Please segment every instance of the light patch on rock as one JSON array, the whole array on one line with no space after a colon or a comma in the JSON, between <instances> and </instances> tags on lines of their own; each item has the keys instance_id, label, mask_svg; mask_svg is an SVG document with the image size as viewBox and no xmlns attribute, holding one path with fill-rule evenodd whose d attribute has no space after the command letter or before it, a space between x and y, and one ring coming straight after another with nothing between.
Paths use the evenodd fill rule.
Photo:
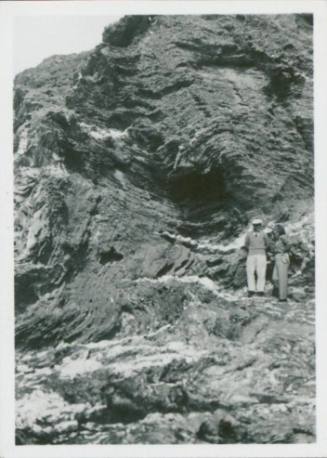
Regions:
<instances>
[{"instance_id":1,"label":"light patch on rock","mask_svg":"<svg viewBox=\"0 0 327 458\"><path fill-rule=\"evenodd\" d=\"M28 132L27 128L23 128L20 134L19 142L17 150L17 154L20 155L24 155L27 150L28 140Z\"/></svg>"},{"instance_id":2,"label":"light patch on rock","mask_svg":"<svg viewBox=\"0 0 327 458\"><path fill-rule=\"evenodd\" d=\"M167 365L174 361L183 361L190 363L198 361L207 352L203 351L196 351L195 347L186 346L183 342L177 341L179 342L171 342L164 347L154 348L149 346L148 351L152 351L152 354L142 355L142 351L139 350L135 353L139 356L137 358L129 359L124 361L120 359L120 361L116 363L110 364L110 370L114 372L122 375L125 377L131 376L143 371L147 368L162 367Z\"/></svg>"},{"instance_id":3,"label":"light patch on rock","mask_svg":"<svg viewBox=\"0 0 327 458\"><path fill-rule=\"evenodd\" d=\"M297 222L291 222L285 225L285 229L288 235L295 235L303 232L304 228L307 227L313 226L314 222L313 223L314 219L313 214L307 214Z\"/></svg>"},{"instance_id":4,"label":"light patch on rock","mask_svg":"<svg viewBox=\"0 0 327 458\"><path fill-rule=\"evenodd\" d=\"M33 219L30 223L30 227L28 233L26 242L25 251L23 254L22 258L26 257L37 243L40 235L42 231L44 228L44 222L47 220L43 218L44 207L43 209L43 207L34 213Z\"/></svg>"},{"instance_id":5,"label":"light patch on rock","mask_svg":"<svg viewBox=\"0 0 327 458\"><path fill-rule=\"evenodd\" d=\"M72 359L71 357L64 358L62 365L58 367L59 371L59 375L63 378L73 378L81 374L93 372L103 367L103 364L99 361L95 359L87 359L87 352L81 357L76 359Z\"/></svg>"},{"instance_id":6,"label":"light patch on rock","mask_svg":"<svg viewBox=\"0 0 327 458\"><path fill-rule=\"evenodd\" d=\"M110 138L114 139L118 139L126 137L128 133L126 128L123 132L117 129L111 128L107 129L101 128L97 126L87 124L87 123L82 122L81 121L80 126L83 132L87 133L90 136L96 140L104 140Z\"/></svg>"},{"instance_id":7,"label":"light patch on rock","mask_svg":"<svg viewBox=\"0 0 327 458\"><path fill-rule=\"evenodd\" d=\"M29 427L33 428L37 420L48 418L48 419L55 418L64 410L65 402L63 398L58 394L54 392L47 392L37 389L31 393L27 394L22 398L16 401L16 413L17 411L16 424L17 428Z\"/></svg>"},{"instance_id":8,"label":"light patch on rock","mask_svg":"<svg viewBox=\"0 0 327 458\"><path fill-rule=\"evenodd\" d=\"M127 185L124 175L120 170L115 170L114 175L117 180L121 183L123 189L126 189L126 185Z\"/></svg>"},{"instance_id":9,"label":"light patch on rock","mask_svg":"<svg viewBox=\"0 0 327 458\"><path fill-rule=\"evenodd\" d=\"M79 70L76 83L74 84L72 88L75 89L79 88L78 87L78 83L83 79L83 77L80 71Z\"/></svg>"},{"instance_id":10,"label":"light patch on rock","mask_svg":"<svg viewBox=\"0 0 327 458\"><path fill-rule=\"evenodd\" d=\"M49 175L61 177L68 176L69 174L64 164L64 160L58 154L54 153L53 156L53 163L45 167L44 168L44 172L45 171L50 174Z\"/></svg>"},{"instance_id":11,"label":"light patch on rock","mask_svg":"<svg viewBox=\"0 0 327 458\"><path fill-rule=\"evenodd\" d=\"M182 360L190 363L196 361L205 355L206 351L198 351L193 346L187 345L183 342L178 340L169 342L167 345L158 348L151 343L145 340L143 336L135 336L132 338L127 338L110 341L104 341L96 343L91 343L84 345L80 353L71 357L66 357L60 366L55 366L61 378L71 378L103 368L110 367L110 371L128 376L139 372L149 367L161 367L170 363L174 360ZM93 351L91 359L86 359L91 349L99 352L95 355Z\"/></svg>"},{"instance_id":12,"label":"light patch on rock","mask_svg":"<svg viewBox=\"0 0 327 458\"><path fill-rule=\"evenodd\" d=\"M52 391L44 391L40 389L36 389L31 393L27 394L16 401L16 429L30 428L35 434L41 434L45 432L50 433L60 433L72 431L78 429L78 423L76 416L82 413L91 414L104 408L102 404L98 403L92 406L90 403L83 403L69 404L58 394ZM42 426L39 425L42 421Z\"/></svg>"},{"instance_id":13,"label":"light patch on rock","mask_svg":"<svg viewBox=\"0 0 327 458\"><path fill-rule=\"evenodd\" d=\"M242 247L244 243L246 233L244 232L239 235L239 236L229 243L227 244L219 244L211 243L209 240L199 243L199 248L202 249L206 249L210 251L225 252L236 250Z\"/></svg>"},{"instance_id":14,"label":"light patch on rock","mask_svg":"<svg viewBox=\"0 0 327 458\"><path fill-rule=\"evenodd\" d=\"M228 301L234 301L239 298L242 294L242 292L234 293L233 294L229 293L225 290L219 287L214 281L207 277L200 277L196 275L187 275L183 276L171 275L165 275L156 279L144 277L140 278L136 280L137 283L142 282L159 283L163 283L167 284L175 282L190 284L197 284L201 285L205 289L211 291L216 297L222 298Z\"/></svg>"},{"instance_id":15,"label":"light patch on rock","mask_svg":"<svg viewBox=\"0 0 327 458\"><path fill-rule=\"evenodd\" d=\"M201 242L196 241L190 237L185 237L181 235L176 235L166 231L162 233L170 239L177 241L181 243L195 248L201 250L208 252L219 252L224 253L238 249L244 244L245 234L247 233L242 232L238 237L227 244L220 243L218 244L213 242L209 240L205 240Z\"/></svg>"},{"instance_id":16,"label":"light patch on rock","mask_svg":"<svg viewBox=\"0 0 327 458\"><path fill-rule=\"evenodd\" d=\"M30 373L34 371L35 370L26 364L22 363L18 364L17 364L16 368L16 372L19 374L26 374Z\"/></svg>"}]
</instances>

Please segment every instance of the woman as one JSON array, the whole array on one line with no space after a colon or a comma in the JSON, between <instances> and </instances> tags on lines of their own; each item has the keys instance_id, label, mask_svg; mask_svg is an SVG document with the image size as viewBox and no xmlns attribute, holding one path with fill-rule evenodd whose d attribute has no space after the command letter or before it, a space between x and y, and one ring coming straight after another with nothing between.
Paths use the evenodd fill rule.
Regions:
<instances>
[{"instance_id":1,"label":"woman","mask_svg":"<svg viewBox=\"0 0 327 458\"><path fill-rule=\"evenodd\" d=\"M275 261L273 273L274 290L278 296L280 302L287 302L288 273L290 261L289 256L289 245L286 237L285 230L283 226L278 224L274 228L273 234L274 242L274 247Z\"/></svg>"}]
</instances>

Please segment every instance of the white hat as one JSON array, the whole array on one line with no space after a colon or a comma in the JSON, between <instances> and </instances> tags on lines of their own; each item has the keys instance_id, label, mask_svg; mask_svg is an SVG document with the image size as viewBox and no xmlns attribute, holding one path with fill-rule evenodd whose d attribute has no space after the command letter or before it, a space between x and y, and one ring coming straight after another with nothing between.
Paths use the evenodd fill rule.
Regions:
<instances>
[{"instance_id":1,"label":"white hat","mask_svg":"<svg viewBox=\"0 0 327 458\"><path fill-rule=\"evenodd\" d=\"M255 225L259 225L263 224L263 221L261 219L257 218L255 219L253 219L252 224Z\"/></svg>"}]
</instances>

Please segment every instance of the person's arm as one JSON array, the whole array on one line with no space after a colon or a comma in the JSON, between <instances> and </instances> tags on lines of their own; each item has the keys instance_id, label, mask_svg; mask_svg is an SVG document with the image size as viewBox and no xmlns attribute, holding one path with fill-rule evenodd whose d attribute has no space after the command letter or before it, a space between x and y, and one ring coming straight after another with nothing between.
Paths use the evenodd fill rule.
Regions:
<instances>
[{"instance_id":1,"label":"person's arm","mask_svg":"<svg viewBox=\"0 0 327 458\"><path fill-rule=\"evenodd\" d=\"M273 254L273 242L270 237L266 234L264 232L264 237L265 247L266 253L269 255Z\"/></svg>"},{"instance_id":2,"label":"person's arm","mask_svg":"<svg viewBox=\"0 0 327 458\"><path fill-rule=\"evenodd\" d=\"M239 259L241 260L247 258L248 250L244 245L240 248L239 253Z\"/></svg>"},{"instance_id":3,"label":"person's arm","mask_svg":"<svg viewBox=\"0 0 327 458\"><path fill-rule=\"evenodd\" d=\"M242 247L243 248L247 250L248 252L249 248L250 240L249 233L247 233L245 238L244 243Z\"/></svg>"},{"instance_id":4,"label":"person's arm","mask_svg":"<svg viewBox=\"0 0 327 458\"><path fill-rule=\"evenodd\" d=\"M240 256L244 258L246 258L249 250L250 239L249 238L249 233L247 233L245 237L243 245L240 248Z\"/></svg>"},{"instance_id":5,"label":"person's arm","mask_svg":"<svg viewBox=\"0 0 327 458\"><path fill-rule=\"evenodd\" d=\"M282 234L281 239L283 243L283 251L284 253L288 253L290 249L290 245L288 240L286 236Z\"/></svg>"},{"instance_id":6,"label":"person's arm","mask_svg":"<svg viewBox=\"0 0 327 458\"><path fill-rule=\"evenodd\" d=\"M249 247L250 241L249 234L246 234L243 245L241 247L239 251L239 259L246 259L249 251Z\"/></svg>"}]
</instances>

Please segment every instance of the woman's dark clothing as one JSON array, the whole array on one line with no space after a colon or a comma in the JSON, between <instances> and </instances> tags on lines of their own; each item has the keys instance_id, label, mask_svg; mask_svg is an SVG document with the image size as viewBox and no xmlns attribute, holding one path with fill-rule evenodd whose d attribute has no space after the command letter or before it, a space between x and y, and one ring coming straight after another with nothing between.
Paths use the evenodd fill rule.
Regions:
<instances>
[{"instance_id":1,"label":"woman's dark clothing","mask_svg":"<svg viewBox=\"0 0 327 458\"><path fill-rule=\"evenodd\" d=\"M273 273L273 281L278 284L279 300L287 300L288 278L288 272L290 261L288 253L288 243L286 237L283 235L276 240L274 248L275 256L275 263Z\"/></svg>"}]
</instances>

